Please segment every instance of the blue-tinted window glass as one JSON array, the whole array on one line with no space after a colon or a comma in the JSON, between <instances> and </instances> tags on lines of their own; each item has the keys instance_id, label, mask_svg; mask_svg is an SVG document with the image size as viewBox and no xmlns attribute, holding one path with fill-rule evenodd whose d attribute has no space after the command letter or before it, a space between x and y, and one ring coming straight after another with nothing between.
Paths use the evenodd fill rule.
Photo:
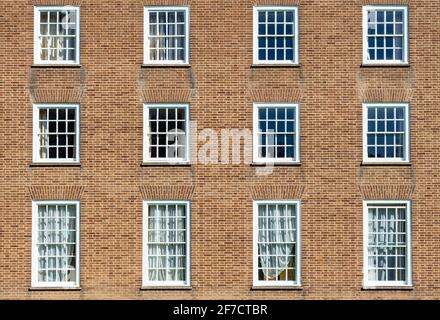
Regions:
<instances>
[{"instance_id":1,"label":"blue-tinted window glass","mask_svg":"<svg viewBox=\"0 0 440 320\"><path fill-rule=\"evenodd\" d=\"M275 120L276 114L276 110L273 108L269 108L268 111L268 119L273 120Z\"/></svg>"},{"instance_id":2,"label":"blue-tinted window glass","mask_svg":"<svg viewBox=\"0 0 440 320\"><path fill-rule=\"evenodd\" d=\"M263 153L265 158L293 158L294 156L295 140L295 108L281 106L279 107L260 107L258 111L260 132L265 128L273 134L267 134L267 138L263 138L263 135L260 135L258 141L259 143L260 157L263 157ZM263 147L266 148L266 153L263 152ZM264 116L268 119L263 119Z\"/></svg>"},{"instance_id":3,"label":"blue-tinted window glass","mask_svg":"<svg viewBox=\"0 0 440 320\"><path fill-rule=\"evenodd\" d=\"M381 60L390 61L403 61L403 10L372 10L368 12L367 48L367 59L371 61L377 61Z\"/></svg>"},{"instance_id":4,"label":"blue-tinted window glass","mask_svg":"<svg viewBox=\"0 0 440 320\"><path fill-rule=\"evenodd\" d=\"M262 10L258 12L258 19L259 23L258 30L258 49L264 49L266 48L277 49L272 51L268 51L263 54L261 51L258 56L259 60L272 61L292 61L294 58L292 47L294 50L294 36L293 32L294 28L293 14L293 10L286 10L268 11Z\"/></svg>"},{"instance_id":5,"label":"blue-tinted window glass","mask_svg":"<svg viewBox=\"0 0 440 320\"><path fill-rule=\"evenodd\" d=\"M268 22L274 22L275 20L275 12L271 11L270 11L266 14L268 14Z\"/></svg>"},{"instance_id":6,"label":"blue-tinted window glass","mask_svg":"<svg viewBox=\"0 0 440 320\"><path fill-rule=\"evenodd\" d=\"M367 148L367 156L370 158L403 158L404 138L404 133L397 133L400 132L404 132L404 108L400 107L367 107L367 114L368 119L367 124L367 131L366 140ZM397 147L402 148L402 150L397 150Z\"/></svg>"},{"instance_id":7,"label":"blue-tinted window glass","mask_svg":"<svg viewBox=\"0 0 440 320\"><path fill-rule=\"evenodd\" d=\"M384 11L377 11L377 22L384 22Z\"/></svg>"},{"instance_id":8,"label":"blue-tinted window glass","mask_svg":"<svg viewBox=\"0 0 440 320\"><path fill-rule=\"evenodd\" d=\"M377 119L384 119L385 117L385 109L381 108L377 108Z\"/></svg>"},{"instance_id":9,"label":"blue-tinted window glass","mask_svg":"<svg viewBox=\"0 0 440 320\"><path fill-rule=\"evenodd\" d=\"M273 49L269 49L268 52L268 60L275 60L275 50Z\"/></svg>"}]
</instances>

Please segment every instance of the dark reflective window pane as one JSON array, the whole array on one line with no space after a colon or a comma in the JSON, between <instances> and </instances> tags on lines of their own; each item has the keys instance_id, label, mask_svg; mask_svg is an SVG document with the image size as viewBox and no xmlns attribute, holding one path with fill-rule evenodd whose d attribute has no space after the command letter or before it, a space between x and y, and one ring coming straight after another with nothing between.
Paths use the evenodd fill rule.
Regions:
<instances>
[{"instance_id":1,"label":"dark reflective window pane","mask_svg":"<svg viewBox=\"0 0 440 320\"><path fill-rule=\"evenodd\" d=\"M56 158L57 158L57 149L56 147L53 147L49 148L49 158L53 159Z\"/></svg>"},{"instance_id":2,"label":"dark reflective window pane","mask_svg":"<svg viewBox=\"0 0 440 320\"><path fill-rule=\"evenodd\" d=\"M51 108L50 110L49 108L49 120L56 120L57 118L57 109L55 109Z\"/></svg>"},{"instance_id":3,"label":"dark reflective window pane","mask_svg":"<svg viewBox=\"0 0 440 320\"><path fill-rule=\"evenodd\" d=\"M384 119L385 117L385 110L382 108L377 108L377 119Z\"/></svg>"},{"instance_id":4,"label":"dark reflective window pane","mask_svg":"<svg viewBox=\"0 0 440 320\"><path fill-rule=\"evenodd\" d=\"M63 158L63 159L67 157L67 152L66 148L61 147L61 148L58 149L58 154L59 152L58 156L59 158Z\"/></svg>"}]
</instances>

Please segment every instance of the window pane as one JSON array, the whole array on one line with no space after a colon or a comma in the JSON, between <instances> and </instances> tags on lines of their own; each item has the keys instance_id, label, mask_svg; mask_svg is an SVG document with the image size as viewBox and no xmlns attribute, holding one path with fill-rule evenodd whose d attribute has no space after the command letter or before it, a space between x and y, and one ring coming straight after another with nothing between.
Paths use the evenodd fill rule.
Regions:
<instances>
[{"instance_id":1,"label":"window pane","mask_svg":"<svg viewBox=\"0 0 440 320\"><path fill-rule=\"evenodd\" d=\"M367 107L368 113L367 142L368 150L368 158L390 158L403 159L403 138L404 134L400 133L405 131L404 124L404 120L396 121L396 118L400 117L404 112L402 107L386 106L381 107Z\"/></svg>"},{"instance_id":2,"label":"window pane","mask_svg":"<svg viewBox=\"0 0 440 320\"><path fill-rule=\"evenodd\" d=\"M392 61L403 61L403 37L407 36L403 29L403 20L402 10L393 10L381 11L372 9L372 10L368 12L368 19L367 44L368 48L367 54L368 60L373 61L381 60ZM377 13L377 22L375 22Z\"/></svg>"},{"instance_id":3,"label":"window pane","mask_svg":"<svg viewBox=\"0 0 440 320\"><path fill-rule=\"evenodd\" d=\"M184 61L185 57L184 53L186 49L185 46L185 34L184 11L176 10L149 9L150 22L146 31L148 33L149 47L150 52L147 55L151 61Z\"/></svg>"},{"instance_id":4,"label":"window pane","mask_svg":"<svg viewBox=\"0 0 440 320\"><path fill-rule=\"evenodd\" d=\"M49 12L40 12L40 19L39 30L40 40L37 44L39 47L39 57L41 62L57 61L70 62L76 62L77 59L76 54L77 53L76 48L78 22L76 18L77 10L62 11L53 10ZM47 23L47 19L49 19L49 23Z\"/></svg>"},{"instance_id":5,"label":"window pane","mask_svg":"<svg viewBox=\"0 0 440 320\"><path fill-rule=\"evenodd\" d=\"M76 225L76 205L67 205L63 204L49 205L42 204L37 206L38 216L37 232L45 236L38 237L36 241L38 265L38 282L53 282L53 285L64 285L68 283L72 284L76 283ZM66 236L67 225L66 222L66 213L72 214L70 219L74 222L69 224L69 233L74 236ZM49 232L43 230L50 230Z\"/></svg>"},{"instance_id":6,"label":"window pane","mask_svg":"<svg viewBox=\"0 0 440 320\"><path fill-rule=\"evenodd\" d=\"M368 251L368 281L375 281L391 282L400 281L405 281L405 276L401 276L400 268L404 268L404 262L406 258L406 248L407 244L405 238L405 231L401 231L402 227L399 225L401 222L405 225L406 221L401 221L402 217L404 220L406 208L398 204L395 206L391 205L383 206L371 204L368 208L368 242L366 250ZM374 214L378 211L378 215Z\"/></svg>"},{"instance_id":7,"label":"window pane","mask_svg":"<svg viewBox=\"0 0 440 320\"><path fill-rule=\"evenodd\" d=\"M76 130L75 121L76 117L75 115L76 109L68 107L61 107L39 107L39 118L35 120L39 123L38 127L39 131L38 132L39 152L40 159L66 159L75 160L76 155L73 152L69 153L69 149L59 147L66 146L67 142L73 147L75 147L75 140ZM46 148L42 148L48 144L52 147L47 150ZM65 135L70 132L69 138ZM48 118L50 121L46 122Z\"/></svg>"},{"instance_id":8,"label":"window pane","mask_svg":"<svg viewBox=\"0 0 440 320\"><path fill-rule=\"evenodd\" d=\"M258 107L258 115L259 119L258 126L260 132L268 132L273 134L266 135L261 136L258 142L258 147L261 152L259 156L267 159L274 158L285 158L294 159L292 155L294 153L292 149L286 150L286 144L295 148L296 146L296 142L294 138L295 133L295 107L288 106L286 107Z\"/></svg>"},{"instance_id":9,"label":"window pane","mask_svg":"<svg viewBox=\"0 0 440 320\"><path fill-rule=\"evenodd\" d=\"M293 33L295 29L293 18L293 9L291 10L281 10L273 11L259 10L258 17L258 30L255 30L260 37L258 39L258 59L268 61L293 61L295 55L293 51L298 48L294 48ZM271 48L268 50L262 50L266 48Z\"/></svg>"},{"instance_id":10,"label":"window pane","mask_svg":"<svg viewBox=\"0 0 440 320\"><path fill-rule=\"evenodd\" d=\"M186 215L186 207L183 205L178 205L170 203L165 205L156 205L152 204L148 206L148 224L146 232L149 234L147 244L147 248L146 257L148 273L148 280L156 282L173 281L186 282L186 274L185 270L186 266L186 227L185 223Z\"/></svg>"},{"instance_id":11,"label":"window pane","mask_svg":"<svg viewBox=\"0 0 440 320\"><path fill-rule=\"evenodd\" d=\"M281 203L277 204L258 204L258 236L257 240L258 256L258 281L271 281L275 282L296 281L296 275L293 271L296 266L296 249L297 235L295 222L297 218L296 215L296 205L288 205Z\"/></svg>"},{"instance_id":12,"label":"window pane","mask_svg":"<svg viewBox=\"0 0 440 320\"><path fill-rule=\"evenodd\" d=\"M185 116L186 108L177 106L173 107L159 107L147 106L149 119L147 128L148 142L150 146L157 146L157 148L150 148L149 158L152 159L156 158L171 159L181 159L185 158L186 138L187 125ZM158 117L161 121L155 121ZM146 146L147 150L150 147ZM172 134L178 132L178 134ZM176 146L180 146L177 149Z\"/></svg>"}]
</instances>

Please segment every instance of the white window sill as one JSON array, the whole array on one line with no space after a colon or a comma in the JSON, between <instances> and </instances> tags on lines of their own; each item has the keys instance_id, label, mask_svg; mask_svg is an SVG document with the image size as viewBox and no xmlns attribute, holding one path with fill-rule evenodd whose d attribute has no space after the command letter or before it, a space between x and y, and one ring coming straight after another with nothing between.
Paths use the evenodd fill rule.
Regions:
<instances>
[{"instance_id":1,"label":"white window sill","mask_svg":"<svg viewBox=\"0 0 440 320\"><path fill-rule=\"evenodd\" d=\"M301 163L299 162L289 162L285 161L287 162L253 162L249 165L252 166L301 166Z\"/></svg>"},{"instance_id":2,"label":"white window sill","mask_svg":"<svg viewBox=\"0 0 440 320\"><path fill-rule=\"evenodd\" d=\"M188 290L188 291L192 290L192 287L190 286L167 286L163 285L165 286L143 286L139 289L142 291L155 290Z\"/></svg>"},{"instance_id":3,"label":"white window sill","mask_svg":"<svg viewBox=\"0 0 440 320\"><path fill-rule=\"evenodd\" d=\"M29 290L27 291L80 291L82 290L81 287L31 287L27 289Z\"/></svg>"},{"instance_id":4,"label":"white window sill","mask_svg":"<svg viewBox=\"0 0 440 320\"><path fill-rule=\"evenodd\" d=\"M376 63L370 62L372 63L363 63L362 62L361 67L402 67L406 68L411 66L410 65L409 63Z\"/></svg>"},{"instance_id":5,"label":"white window sill","mask_svg":"<svg viewBox=\"0 0 440 320\"><path fill-rule=\"evenodd\" d=\"M141 163L141 167L156 166L188 166L188 167L192 165L190 162L172 162L171 159L168 163L168 161L151 161L143 162Z\"/></svg>"},{"instance_id":6,"label":"white window sill","mask_svg":"<svg viewBox=\"0 0 440 320\"><path fill-rule=\"evenodd\" d=\"M362 163L361 161L361 166L412 166L411 162L407 161L382 161L384 162L378 161L363 161Z\"/></svg>"},{"instance_id":7,"label":"white window sill","mask_svg":"<svg viewBox=\"0 0 440 320\"><path fill-rule=\"evenodd\" d=\"M394 286L390 285L388 286L364 286L363 285L362 290L398 290L411 291L416 289L411 285L396 285Z\"/></svg>"},{"instance_id":8,"label":"white window sill","mask_svg":"<svg viewBox=\"0 0 440 320\"><path fill-rule=\"evenodd\" d=\"M32 162L30 165L30 167L43 167L47 166L54 167L81 167L81 163L79 162L64 162L66 163L60 162Z\"/></svg>"},{"instance_id":9,"label":"white window sill","mask_svg":"<svg viewBox=\"0 0 440 320\"><path fill-rule=\"evenodd\" d=\"M76 64L78 63L72 64L55 64L43 63L39 63L37 64L33 64L32 63L31 68L80 68L83 66L80 64Z\"/></svg>"},{"instance_id":10,"label":"white window sill","mask_svg":"<svg viewBox=\"0 0 440 320\"><path fill-rule=\"evenodd\" d=\"M145 63L141 65L141 68L168 68L190 68L191 66L191 64L187 63L171 63L165 64L167 63L162 64L156 63L158 64L152 63Z\"/></svg>"},{"instance_id":11,"label":"white window sill","mask_svg":"<svg viewBox=\"0 0 440 320\"><path fill-rule=\"evenodd\" d=\"M251 66L251 68L270 67L281 67L300 68L301 66L301 64L297 63L253 63Z\"/></svg>"},{"instance_id":12,"label":"white window sill","mask_svg":"<svg viewBox=\"0 0 440 320\"><path fill-rule=\"evenodd\" d=\"M272 286L266 285L267 286L259 285L255 285L251 287L251 291L264 290L297 290L299 291L303 290L303 287L299 285L291 285L287 286L285 285L281 286L271 285Z\"/></svg>"}]
</instances>

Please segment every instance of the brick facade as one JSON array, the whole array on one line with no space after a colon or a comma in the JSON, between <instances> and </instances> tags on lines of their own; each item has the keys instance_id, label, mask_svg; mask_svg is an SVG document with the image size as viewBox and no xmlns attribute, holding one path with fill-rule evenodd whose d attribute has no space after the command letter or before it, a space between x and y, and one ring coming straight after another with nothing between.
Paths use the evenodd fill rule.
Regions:
<instances>
[{"instance_id":1,"label":"brick facade","mask_svg":"<svg viewBox=\"0 0 440 320\"><path fill-rule=\"evenodd\" d=\"M0 4L0 147L0 299L330 299L417 299L440 298L440 178L439 171L440 129L438 117L440 78L439 23L440 2L428 0L284 0L280 1L148 0L3 0ZM142 166L143 104L147 102L187 102L198 129L252 128L252 102L300 102L301 162L300 166L274 166L272 174L258 175L259 168L248 164L194 163L189 166ZM362 290L363 244L362 201L369 199L412 199L412 224L413 290ZM302 290L252 290L252 200L289 199L301 200L302 226ZM81 244L80 291L31 291L32 200L81 200ZM142 200L191 200L192 277L190 290L140 290L142 283ZM411 117L411 164L406 166L362 165L362 102L409 102ZM81 157L79 166L32 166L32 102L74 102L80 104ZM409 8L410 67L362 67L362 8L363 4L407 4ZM33 5L80 5L81 37L81 67L33 67ZM252 9L252 5L298 5L300 22L300 67L252 67ZM190 5L190 67L143 67L143 5Z\"/></svg>"}]
</instances>

